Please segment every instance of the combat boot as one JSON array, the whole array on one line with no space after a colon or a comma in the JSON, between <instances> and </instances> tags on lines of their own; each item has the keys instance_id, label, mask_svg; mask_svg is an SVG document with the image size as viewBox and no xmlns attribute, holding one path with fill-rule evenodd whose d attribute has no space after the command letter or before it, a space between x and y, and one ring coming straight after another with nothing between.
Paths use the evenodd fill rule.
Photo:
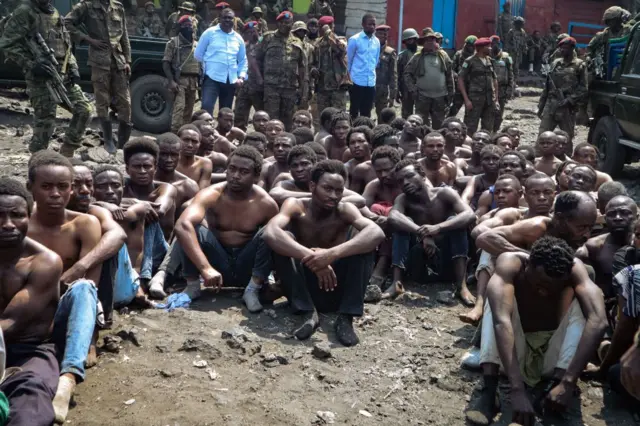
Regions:
<instances>
[{"instance_id":1,"label":"combat boot","mask_svg":"<svg viewBox=\"0 0 640 426\"><path fill-rule=\"evenodd\" d=\"M104 147L106 151L110 154L115 154L117 150L116 146L114 145L112 131L112 124L110 118L101 118L100 121L103 134Z\"/></svg>"},{"instance_id":2,"label":"combat boot","mask_svg":"<svg viewBox=\"0 0 640 426\"><path fill-rule=\"evenodd\" d=\"M132 129L133 125L123 121L119 121L118 134L118 149L122 149L124 145L129 139L131 134Z\"/></svg>"}]
</instances>

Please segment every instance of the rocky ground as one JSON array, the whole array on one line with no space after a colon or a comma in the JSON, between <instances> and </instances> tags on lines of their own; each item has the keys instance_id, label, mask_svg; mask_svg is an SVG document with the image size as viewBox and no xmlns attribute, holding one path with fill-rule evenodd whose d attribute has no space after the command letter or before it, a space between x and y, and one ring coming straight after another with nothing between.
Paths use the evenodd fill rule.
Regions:
<instances>
[{"instance_id":1,"label":"rocky ground","mask_svg":"<svg viewBox=\"0 0 640 426\"><path fill-rule=\"evenodd\" d=\"M67 424L90 425L245 425L249 424L288 425L320 424L465 425L463 413L481 382L481 374L460 368L461 357L471 348L475 329L460 322L457 316L466 309L438 292L449 289L442 284L426 287L409 287L410 292L393 301L366 306L366 315L356 322L361 342L356 348L345 349L338 344L333 333L333 317L322 316L322 327L309 342L299 342L289 336L300 320L289 314L285 306L276 305L257 315L251 315L242 307L239 293L207 293L189 309L170 312L125 310L118 315L114 329L101 333L102 352L97 366L88 371L86 382L79 386ZM13 92L0 100L0 173L26 178L27 145L32 132L25 99ZM580 391L566 416L540 419L543 425L639 425L640 421L618 405L606 385L580 382ZM523 143L532 143L537 135L538 119L534 116L539 89L527 89L507 107L506 122L516 122L524 132ZM505 412L498 424L509 425L508 388L502 386L501 398ZM640 191L633 180L634 168L628 168L624 181L639 201ZM101 148L87 150L82 156L98 162L102 159ZM94 126L85 139L88 145L97 146L98 138ZM579 128L577 141L586 140L587 128Z\"/></svg>"}]
</instances>

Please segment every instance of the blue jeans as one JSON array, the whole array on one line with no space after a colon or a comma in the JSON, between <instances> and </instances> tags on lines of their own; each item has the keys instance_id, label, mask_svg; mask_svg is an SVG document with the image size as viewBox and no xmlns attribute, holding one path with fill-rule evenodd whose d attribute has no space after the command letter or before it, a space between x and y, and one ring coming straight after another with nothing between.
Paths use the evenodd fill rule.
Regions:
<instances>
[{"instance_id":1,"label":"blue jeans","mask_svg":"<svg viewBox=\"0 0 640 426\"><path fill-rule=\"evenodd\" d=\"M140 279L151 279L155 270L157 269L162 262L169 246L168 245L164 237L163 231L159 222L155 222L146 224L144 232L143 255L140 271Z\"/></svg>"},{"instance_id":2,"label":"blue jeans","mask_svg":"<svg viewBox=\"0 0 640 426\"><path fill-rule=\"evenodd\" d=\"M75 375L78 382L83 381L85 376L84 364L87 356L96 324L97 302L97 290L90 280L80 279L72 284L60 300L54 319L53 338L59 348L64 348L64 356L61 363L60 374L71 373Z\"/></svg>"},{"instance_id":3,"label":"blue jeans","mask_svg":"<svg viewBox=\"0 0 640 426\"><path fill-rule=\"evenodd\" d=\"M207 76L205 76L202 88L202 108L212 114L218 98L220 99L220 108L232 108L233 100L235 93L235 85L230 83L223 83L213 80Z\"/></svg>"},{"instance_id":4,"label":"blue jeans","mask_svg":"<svg viewBox=\"0 0 640 426\"><path fill-rule=\"evenodd\" d=\"M258 231L251 240L241 247L233 248L224 247L210 230L202 225L197 225L196 230L199 245L212 267L223 276L223 285L243 287L247 286L252 276L259 278L266 281L272 269L272 251L262 238L263 228ZM201 276L199 271L180 246L176 244L176 249L180 249L182 255L183 275L189 279Z\"/></svg>"}]
</instances>

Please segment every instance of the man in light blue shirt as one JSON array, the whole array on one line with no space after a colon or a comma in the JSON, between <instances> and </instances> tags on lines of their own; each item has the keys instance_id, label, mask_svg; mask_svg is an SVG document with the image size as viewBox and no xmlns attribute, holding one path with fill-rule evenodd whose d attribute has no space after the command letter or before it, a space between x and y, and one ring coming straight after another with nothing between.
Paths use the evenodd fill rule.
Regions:
<instances>
[{"instance_id":1,"label":"man in light blue shirt","mask_svg":"<svg viewBox=\"0 0 640 426\"><path fill-rule=\"evenodd\" d=\"M380 54L380 42L374 34L376 26L376 18L372 13L366 13L362 19L362 26L363 30L353 36L348 40L347 51L347 58L348 68L353 85L350 90L350 113L353 119L360 115L370 117L375 97L376 71L376 67L378 63Z\"/></svg>"},{"instance_id":2,"label":"man in light blue shirt","mask_svg":"<svg viewBox=\"0 0 640 426\"><path fill-rule=\"evenodd\" d=\"M219 25L207 29L202 35L194 53L195 58L203 64L204 74L204 80L202 88L202 108L212 114L218 97L220 98L220 108L231 108L236 88L240 88L246 78L248 69L245 45L242 36L233 30L235 14L232 9L228 8L221 12Z\"/></svg>"}]
</instances>

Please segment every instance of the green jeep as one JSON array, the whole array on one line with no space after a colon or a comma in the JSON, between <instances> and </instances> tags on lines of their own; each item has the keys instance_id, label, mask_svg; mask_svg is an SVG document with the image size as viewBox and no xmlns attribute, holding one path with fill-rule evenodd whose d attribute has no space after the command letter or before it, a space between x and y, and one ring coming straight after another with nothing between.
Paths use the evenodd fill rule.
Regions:
<instances>
[{"instance_id":1,"label":"green jeep","mask_svg":"<svg viewBox=\"0 0 640 426\"><path fill-rule=\"evenodd\" d=\"M132 56L130 87L131 95L132 119L135 128L141 131L158 134L169 131L170 127L173 96L166 86L166 81L162 68L162 61L167 40L163 39L130 36ZM0 61L3 65L0 69L0 87L25 87L24 77L20 68L10 60L6 62L3 54L0 50ZM78 62L81 79L80 85L86 92L92 92L91 71L87 64L88 54L88 46L84 44L75 45L74 53ZM77 1L69 0L54 0L55 6L62 15L66 15Z\"/></svg>"}]
</instances>

